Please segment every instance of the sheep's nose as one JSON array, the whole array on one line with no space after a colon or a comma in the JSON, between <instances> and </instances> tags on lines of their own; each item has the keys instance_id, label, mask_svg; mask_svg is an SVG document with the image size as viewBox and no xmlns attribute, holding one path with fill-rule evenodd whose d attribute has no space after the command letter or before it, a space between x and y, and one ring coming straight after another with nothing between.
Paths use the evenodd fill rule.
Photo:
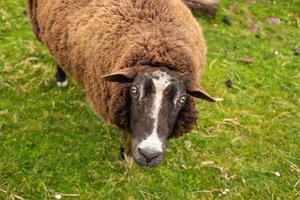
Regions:
<instances>
[{"instance_id":1,"label":"sheep's nose","mask_svg":"<svg viewBox=\"0 0 300 200\"><path fill-rule=\"evenodd\" d=\"M140 148L138 148L139 153L143 155L147 160L151 160L157 157L161 154L162 154L162 151L160 149L147 146L146 147Z\"/></svg>"}]
</instances>

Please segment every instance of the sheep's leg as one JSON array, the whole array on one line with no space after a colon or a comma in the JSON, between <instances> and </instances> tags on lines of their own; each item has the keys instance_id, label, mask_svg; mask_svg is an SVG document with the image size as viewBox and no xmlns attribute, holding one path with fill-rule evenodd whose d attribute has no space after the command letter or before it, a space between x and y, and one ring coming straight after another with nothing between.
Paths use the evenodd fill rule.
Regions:
<instances>
[{"instance_id":1,"label":"sheep's leg","mask_svg":"<svg viewBox=\"0 0 300 200\"><path fill-rule=\"evenodd\" d=\"M63 88L67 87L68 83L66 74L57 64L57 69L56 76L57 86L59 87L63 87Z\"/></svg>"},{"instance_id":2,"label":"sheep's leg","mask_svg":"<svg viewBox=\"0 0 300 200\"><path fill-rule=\"evenodd\" d=\"M120 156L121 160L124 160L125 158L130 156L131 148L130 149L131 141L131 135L128 133L123 133L122 144L120 150Z\"/></svg>"}]
</instances>

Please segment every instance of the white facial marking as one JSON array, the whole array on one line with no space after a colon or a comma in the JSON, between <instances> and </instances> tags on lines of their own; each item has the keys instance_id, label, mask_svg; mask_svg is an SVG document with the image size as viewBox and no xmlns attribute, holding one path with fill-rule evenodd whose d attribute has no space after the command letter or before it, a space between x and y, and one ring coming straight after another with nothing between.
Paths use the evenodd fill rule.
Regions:
<instances>
[{"instance_id":1,"label":"white facial marking","mask_svg":"<svg viewBox=\"0 0 300 200\"><path fill-rule=\"evenodd\" d=\"M160 111L163 97L163 93L164 91L170 83L170 76L164 72L157 71L152 74L158 77L153 79L152 78L155 88L155 93L154 102L152 108L152 117L154 120L153 129L149 137L148 137L143 141L140 143L139 148L143 149L147 149L150 151L162 152L163 151L162 146L162 141L159 139L157 130L158 128L159 113Z\"/></svg>"},{"instance_id":2,"label":"white facial marking","mask_svg":"<svg viewBox=\"0 0 300 200\"><path fill-rule=\"evenodd\" d=\"M57 86L63 88L67 87L68 83L68 81L66 80L62 82L57 82Z\"/></svg>"}]
</instances>

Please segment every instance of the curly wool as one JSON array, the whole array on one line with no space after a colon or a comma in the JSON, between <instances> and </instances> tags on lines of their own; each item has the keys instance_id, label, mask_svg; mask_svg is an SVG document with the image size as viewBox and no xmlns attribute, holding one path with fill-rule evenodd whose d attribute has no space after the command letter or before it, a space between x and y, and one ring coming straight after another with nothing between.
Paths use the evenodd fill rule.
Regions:
<instances>
[{"instance_id":1,"label":"curly wool","mask_svg":"<svg viewBox=\"0 0 300 200\"><path fill-rule=\"evenodd\" d=\"M61 68L84 86L92 109L99 117L114 124L126 131L130 131L129 124L130 114L129 116L130 102L128 91L129 84L109 83L100 78L104 75L126 68L144 66L158 67L162 66L179 73L188 79L198 82L205 63L206 47L201 28L190 11L181 0L78 0L74 1L56 0L27 0L27 11L33 31L39 40L46 45ZM180 113L171 137L175 137L191 130L197 119L194 100L190 99L188 103Z\"/></svg>"}]
</instances>

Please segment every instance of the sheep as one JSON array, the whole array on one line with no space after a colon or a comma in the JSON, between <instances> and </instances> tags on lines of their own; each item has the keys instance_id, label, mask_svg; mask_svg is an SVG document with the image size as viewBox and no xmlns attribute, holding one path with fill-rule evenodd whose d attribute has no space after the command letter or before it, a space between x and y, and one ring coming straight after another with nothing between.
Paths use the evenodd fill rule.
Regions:
<instances>
[{"instance_id":1,"label":"sheep","mask_svg":"<svg viewBox=\"0 0 300 200\"><path fill-rule=\"evenodd\" d=\"M57 62L57 81L59 86L67 86L66 73L83 86L90 106L93 112L102 119L119 127L127 137L132 136L131 144L127 151L133 158L138 165L152 167L158 165L164 157L167 139L178 137L192 129L197 119L194 96L212 102L217 101L205 92L198 84L205 65L206 45L200 26L182 0L79 0L75 1L65 0L27 0L27 13L32 29L36 36L49 50Z\"/></svg>"}]
</instances>

